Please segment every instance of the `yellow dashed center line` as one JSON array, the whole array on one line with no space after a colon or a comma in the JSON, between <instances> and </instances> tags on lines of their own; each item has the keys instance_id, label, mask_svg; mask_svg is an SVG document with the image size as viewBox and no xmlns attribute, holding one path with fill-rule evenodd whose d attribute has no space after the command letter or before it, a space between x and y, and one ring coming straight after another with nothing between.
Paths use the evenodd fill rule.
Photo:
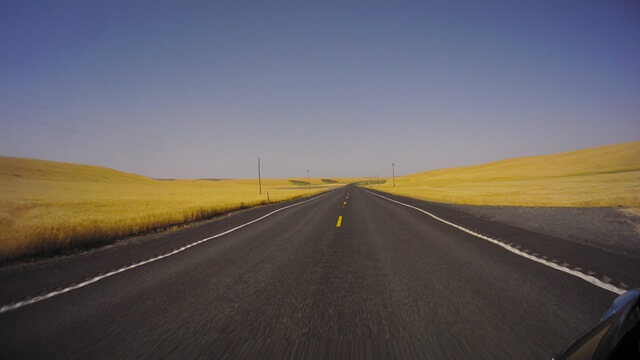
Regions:
<instances>
[{"instance_id":1,"label":"yellow dashed center line","mask_svg":"<svg viewBox=\"0 0 640 360\"><path fill-rule=\"evenodd\" d=\"M336 225L337 228L340 228L342 223L342 216L338 216L337 222ZM349 197L349 193L347 193L346 197L344 203L343 201L342 209L344 209L347 204L347 201Z\"/></svg>"}]
</instances>

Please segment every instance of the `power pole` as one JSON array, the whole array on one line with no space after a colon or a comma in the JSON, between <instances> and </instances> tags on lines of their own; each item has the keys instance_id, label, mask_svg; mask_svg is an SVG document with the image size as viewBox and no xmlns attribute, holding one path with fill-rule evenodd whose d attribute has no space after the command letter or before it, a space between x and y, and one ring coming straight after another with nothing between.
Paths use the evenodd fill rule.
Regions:
<instances>
[{"instance_id":1,"label":"power pole","mask_svg":"<svg viewBox=\"0 0 640 360\"><path fill-rule=\"evenodd\" d=\"M261 176L260 161L260 157L258 157L258 170L259 186L259 194L261 195L262 191L261 193Z\"/></svg>"},{"instance_id":2,"label":"power pole","mask_svg":"<svg viewBox=\"0 0 640 360\"><path fill-rule=\"evenodd\" d=\"M310 189L310 177L309 172L311 171L307 170L308 180L308 186Z\"/></svg>"},{"instance_id":3,"label":"power pole","mask_svg":"<svg viewBox=\"0 0 640 360\"><path fill-rule=\"evenodd\" d=\"M392 169L393 183L393 187L395 187L395 164L396 163L392 162Z\"/></svg>"}]
</instances>

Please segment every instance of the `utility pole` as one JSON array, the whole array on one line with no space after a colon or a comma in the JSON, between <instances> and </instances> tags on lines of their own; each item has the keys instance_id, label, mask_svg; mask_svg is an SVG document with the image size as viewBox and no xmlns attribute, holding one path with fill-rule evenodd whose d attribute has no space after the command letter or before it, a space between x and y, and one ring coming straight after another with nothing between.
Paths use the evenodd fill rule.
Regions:
<instances>
[{"instance_id":1,"label":"utility pole","mask_svg":"<svg viewBox=\"0 0 640 360\"><path fill-rule=\"evenodd\" d=\"M310 189L310 174L309 176L310 171L308 170L307 169L307 173L308 177L307 175L308 179L308 186Z\"/></svg>"},{"instance_id":2,"label":"utility pole","mask_svg":"<svg viewBox=\"0 0 640 360\"><path fill-rule=\"evenodd\" d=\"M395 164L396 163L392 162L392 169L393 183L393 187L395 187Z\"/></svg>"},{"instance_id":3,"label":"utility pole","mask_svg":"<svg viewBox=\"0 0 640 360\"><path fill-rule=\"evenodd\" d=\"M261 195L262 191L261 193L261 176L260 161L260 157L258 157L258 170L259 186L259 194Z\"/></svg>"}]
</instances>

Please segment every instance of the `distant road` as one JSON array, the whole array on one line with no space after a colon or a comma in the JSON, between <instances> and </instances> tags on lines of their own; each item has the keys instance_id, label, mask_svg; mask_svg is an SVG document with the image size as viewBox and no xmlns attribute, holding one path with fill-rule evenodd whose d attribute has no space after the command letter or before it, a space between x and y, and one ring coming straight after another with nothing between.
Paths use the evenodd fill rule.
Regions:
<instances>
[{"instance_id":1,"label":"distant road","mask_svg":"<svg viewBox=\"0 0 640 360\"><path fill-rule=\"evenodd\" d=\"M171 233L151 235L89 253L0 269L0 358L204 358L244 359L257 358L432 358L548 359L597 321L620 291L640 285L640 264L638 260L468 215L436 204L383 194L349 186L317 197L257 208Z\"/></svg>"}]
</instances>

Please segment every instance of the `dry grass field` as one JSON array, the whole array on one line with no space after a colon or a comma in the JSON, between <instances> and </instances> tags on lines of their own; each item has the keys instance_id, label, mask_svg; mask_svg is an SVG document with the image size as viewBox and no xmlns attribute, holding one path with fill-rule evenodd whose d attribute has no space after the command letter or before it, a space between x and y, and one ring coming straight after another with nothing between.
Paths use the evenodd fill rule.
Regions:
<instances>
[{"instance_id":1,"label":"dry grass field","mask_svg":"<svg viewBox=\"0 0 640 360\"><path fill-rule=\"evenodd\" d=\"M390 179L384 184L371 186L372 188L400 195L441 202L480 205L587 207L608 206L640 207L640 142L630 142L550 155L516 158L479 165L430 171L396 178L396 188Z\"/></svg>"},{"instance_id":2,"label":"dry grass field","mask_svg":"<svg viewBox=\"0 0 640 360\"><path fill-rule=\"evenodd\" d=\"M37 254L65 248L88 245L97 242L111 240L207 218L216 214L267 203L267 191L271 202L282 201L318 193L340 184L327 185L319 179L311 179L311 186L295 186L287 179L277 180L263 179L263 195L258 195L258 180L157 180L100 167L18 158L0 157L0 259Z\"/></svg>"}]
</instances>

